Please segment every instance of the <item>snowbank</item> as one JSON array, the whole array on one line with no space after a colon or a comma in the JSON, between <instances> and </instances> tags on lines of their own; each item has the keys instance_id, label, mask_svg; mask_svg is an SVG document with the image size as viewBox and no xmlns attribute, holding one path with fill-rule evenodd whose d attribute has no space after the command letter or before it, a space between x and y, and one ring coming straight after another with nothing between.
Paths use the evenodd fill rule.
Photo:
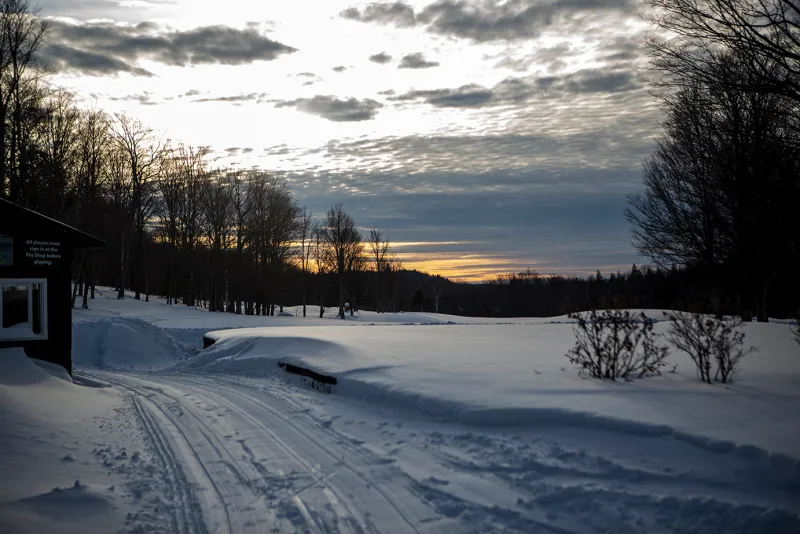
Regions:
<instances>
[{"instance_id":1,"label":"snowbank","mask_svg":"<svg viewBox=\"0 0 800 534\"><path fill-rule=\"evenodd\" d=\"M88 531L101 532L110 532L123 526L122 518L114 512L116 508L114 492L105 489L91 488L76 481L72 487L64 488L55 487L49 492L18 500L0 508L0 527L9 529L8 532L29 532L70 534L84 533ZM87 520L93 527L87 527Z\"/></svg>"},{"instance_id":2,"label":"snowbank","mask_svg":"<svg viewBox=\"0 0 800 534\"><path fill-rule=\"evenodd\" d=\"M26 355L23 349L19 347L14 348L0 349L0 361L2 361L2 373L0 373L0 385L5 386L18 386L36 384L43 381L47 381L49 385L60 386L61 385L51 381L55 378L52 373L55 366L46 362L40 361L35 362Z\"/></svg>"},{"instance_id":3,"label":"snowbank","mask_svg":"<svg viewBox=\"0 0 800 534\"><path fill-rule=\"evenodd\" d=\"M81 321L73 324L73 337L72 348L74 365L78 367L106 369L131 370L160 370L171 367L178 361L192 353L191 341L198 346L204 331L175 331L158 328L143 320L130 317L112 317L108 318L98 318L92 321Z\"/></svg>"},{"instance_id":4,"label":"snowbank","mask_svg":"<svg viewBox=\"0 0 800 534\"><path fill-rule=\"evenodd\" d=\"M107 441L106 431L98 426L99 419L108 418L123 404L119 393L110 388L88 388L75 385L46 362L35 362L26 356L22 348L0 349L2 368L0 375L0 476L0 526L16 532L113 532L124 523L118 514L111 513L105 490L99 493L74 483L79 479L93 486L108 487L108 469L101 464L91 465L93 448ZM75 530L75 518L96 516L97 524L88 530L85 523L77 523L82 528ZM70 488L64 492L54 492L52 488Z\"/></svg>"},{"instance_id":5,"label":"snowbank","mask_svg":"<svg viewBox=\"0 0 800 534\"><path fill-rule=\"evenodd\" d=\"M62 366L54 363L36 359L32 359L31 361L51 376L71 383L73 382L72 378L67 370Z\"/></svg>"},{"instance_id":6,"label":"snowbank","mask_svg":"<svg viewBox=\"0 0 800 534\"><path fill-rule=\"evenodd\" d=\"M735 383L728 386L702 384L695 378L692 364L684 354L673 352L669 360L678 368L662 377L632 382L608 382L579 378L564 356L574 341L570 324L527 325L376 326L361 329L343 328L296 327L226 330L207 334L218 342L181 367L187 370L257 377L282 376L276 364L280 360L334 376L340 381L335 393L374 405L411 407L438 417L481 425L590 427L628 434L667 436L719 451L746 451L750 454L778 453L800 459L800 444L796 439L796 429L800 427L800 356L786 324L748 324L746 342L758 346L761 352L747 358Z\"/></svg>"}]
</instances>

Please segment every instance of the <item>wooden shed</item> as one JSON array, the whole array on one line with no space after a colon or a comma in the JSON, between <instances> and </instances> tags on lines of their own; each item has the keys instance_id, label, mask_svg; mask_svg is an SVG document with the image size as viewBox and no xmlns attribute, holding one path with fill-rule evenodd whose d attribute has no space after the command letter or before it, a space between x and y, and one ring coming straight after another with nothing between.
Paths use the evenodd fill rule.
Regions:
<instances>
[{"instance_id":1,"label":"wooden shed","mask_svg":"<svg viewBox=\"0 0 800 534\"><path fill-rule=\"evenodd\" d=\"M0 310L0 348L23 347L27 356L61 365L72 375L71 269L73 250L99 247L105 244L101 240L53 219L0 198Z\"/></svg>"}]
</instances>

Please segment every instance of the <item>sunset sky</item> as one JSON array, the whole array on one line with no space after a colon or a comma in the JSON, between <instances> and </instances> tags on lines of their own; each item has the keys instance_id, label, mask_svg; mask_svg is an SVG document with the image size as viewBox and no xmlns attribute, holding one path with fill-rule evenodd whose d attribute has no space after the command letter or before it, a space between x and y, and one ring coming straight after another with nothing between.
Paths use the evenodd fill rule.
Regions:
<instances>
[{"instance_id":1,"label":"sunset sky","mask_svg":"<svg viewBox=\"0 0 800 534\"><path fill-rule=\"evenodd\" d=\"M381 227L406 265L468 281L532 267L542 273L583 274L621 270L644 261L630 245L630 229L624 218L625 195L641 188L641 162L649 153L659 118L657 103L649 93L640 42L648 28L640 17L645 8L638 0L410 0L405 2L200 0L39 0L40 14L52 24L42 60L55 72L50 82L76 92L82 105L131 114L174 141L212 147L215 165L241 168L258 167L281 173L289 180L299 202L320 215L333 203L341 203L362 228Z\"/></svg>"}]
</instances>

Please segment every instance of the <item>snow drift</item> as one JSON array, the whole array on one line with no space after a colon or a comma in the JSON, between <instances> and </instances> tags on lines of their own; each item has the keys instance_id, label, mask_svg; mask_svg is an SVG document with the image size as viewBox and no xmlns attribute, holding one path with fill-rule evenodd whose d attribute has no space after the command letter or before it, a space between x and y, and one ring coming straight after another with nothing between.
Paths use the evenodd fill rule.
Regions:
<instances>
[{"instance_id":1,"label":"snow drift","mask_svg":"<svg viewBox=\"0 0 800 534\"><path fill-rule=\"evenodd\" d=\"M0 429L0 450L3 456L0 465L0 520L0 532L112 532L122 526L124 519L109 487L108 467L99 464L92 466L91 447L107 441L106 432L97 426L98 420L109 417L122 406L121 395L110 388L89 388L73 384L65 370L60 367L30 359L21 348L0 349ZM91 519L92 525L87 527L82 519ZM84 484L75 480L87 480Z\"/></svg>"},{"instance_id":2,"label":"snow drift","mask_svg":"<svg viewBox=\"0 0 800 534\"><path fill-rule=\"evenodd\" d=\"M435 416L475 425L589 427L635 435L668 436L718 451L767 456L776 454L800 459L800 445L795 438L796 428L800 428L800 358L786 324L747 324L748 341L762 350L745 361L734 385L704 385L697 380L689 358L677 352L669 357L676 370L659 377L631 382L612 382L580 378L563 356L573 341L570 324L518 325L374 326L355 329L304 327L223 330L206 334L217 342L180 367L185 370L262 377L282 376L276 362L283 361L338 378L336 394L374 405L410 407Z\"/></svg>"}]
</instances>

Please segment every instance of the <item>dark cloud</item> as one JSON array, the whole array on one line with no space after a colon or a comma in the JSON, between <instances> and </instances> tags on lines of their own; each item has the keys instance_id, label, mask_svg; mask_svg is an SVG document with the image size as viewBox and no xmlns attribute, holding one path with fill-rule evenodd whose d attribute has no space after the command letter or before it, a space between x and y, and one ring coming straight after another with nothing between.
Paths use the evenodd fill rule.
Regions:
<instances>
[{"instance_id":1,"label":"dark cloud","mask_svg":"<svg viewBox=\"0 0 800 534\"><path fill-rule=\"evenodd\" d=\"M197 96L201 94L200 90L192 89L180 95L180 97L186 97Z\"/></svg>"},{"instance_id":2,"label":"dark cloud","mask_svg":"<svg viewBox=\"0 0 800 534\"><path fill-rule=\"evenodd\" d=\"M608 12L634 14L640 3L636 0L509 0L504 2L492 0L478 4L461 0L439 0L415 12L414 8L402 2L396 2L392 4L372 3L361 9L351 7L340 14L343 18L370 23L388 24L400 27L421 26L434 33L472 40L478 42L523 40L536 38L546 29L558 24L562 29L566 23L582 24L581 15Z\"/></svg>"},{"instance_id":3,"label":"dark cloud","mask_svg":"<svg viewBox=\"0 0 800 534\"><path fill-rule=\"evenodd\" d=\"M440 65L440 63L435 61L426 60L421 52L406 55L402 57L398 68L413 69L420 69L436 67Z\"/></svg>"},{"instance_id":4,"label":"dark cloud","mask_svg":"<svg viewBox=\"0 0 800 534\"><path fill-rule=\"evenodd\" d=\"M331 172L340 171L355 176L359 173L397 173L397 181L359 182L354 178L350 182L364 194L388 194L394 191L477 191L483 188L512 192L518 189L535 187L542 191L555 191L622 190L630 192L638 186L642 159L652 148L655 123L643 124L641 117L621 116L597 112L589 99L586 113L572 109L550 120L545 118L543 109L528 115L523 125L538 124L537 133L511 133L488 135L423 135L329 142L312 153L324 156L324 168ZM419 172L432 177L440 173L450 177L464 173L475 176L501 172L505 181L475 182L461 179L424 182ZM617 173L603 173L603 179L593 180L600 170L617 169ZM300 149L295 156L300 163L308 153ZM561 179L564 172L574 177L569 182ZM528 182L526 176L538 176L535 184ZM652 110L642 110L648 118L653 118ZM585 171L586 179L577 179Z\"/></svg>"},{"instance_id":5,"label":"dark cloud","mask_svg":"<svg viewBox=\"0 0 800 534\"><path fill-rule=\"evenodd\" d=\"M90 51L82 50L61 44L54 43L46 46L42 52L42 61L45 68L57 72L75 72L86 75L97 76L108 76L120 73L126 73L138 76L150 77L154 75L145 69L137 67L121 59L106 54Z\"/></svg>"},{"instance_id":6,"label":"dark cloud","mask_svg":"<svg viewBox=\"0 0 800 534\"><path fill-rule=\"evenodd\" d=\"M291 150L288 145L284 144L276 145L277 146L267 147L263 148L262 152L266 154L273 155L287 155L291 154Z\"/></svg>"},{"instance_id":7,"label":"dark cloud","mask_svg":"<svg viewBox=\"0 0 800 534\"><path fill-rule=\"evenodd\" d=\"M644 88L644 81L639 74L626 70L586 69L562 76L527 77L519 78L509 77L490 88L475 84L470 84L455 88L428 90L412 90L400 95L388 98L393 101L414 101L421 100L435 107L468 108L515 104L521 104L538 95L549 98L555 98L568 94L607 93L619 93L638 90Z\"/></svg>"},{"instance_id":8,"label":"dark cloud","mask_svg":"<svg viewBox=\"0 0 800 534\"><path fill-rule=\"evenodd\" d=\"M313 98L279 102L275 107L295 107L304 112L316 115L335 122L353 122L369 120L373 119L383 104L372 99L361 100L354 98L341 99L334 96L318 95Z\"/></svg>"},{"instance_id":9,"label":"dark cloud","mask_svg":"<svg viewBox=\"0 0 800 534\"><path fill-rule=\"evenodd\" d=\"M348 68L342 65L340 65L332 68L333 71L338 72L342 72L346 70Z\"/></svg>"},{"instance_id":10,"label":"dark cloud","mask_svg":"<svg viewBox=\"0 0 800 534\"><path fill-rule=\"evenodd\" d=\"M100 55L109 58L104 67L107 71L116 64L116 72L131 72L145 76L127 63L141 59L149 59L173 66L212 64L236 65L273 60L284 54L295 52L294 48L268 38L251 28L239 29L220 25L200 27L184 31L165 29L151 22L143 22L134 26L113 24L105 22L73 24L51 19L50 44L44 51L45 61L52 61L63 70L84 70L94 62L102 65Z\"/></svg>"},{"instance_id":11,"label":"dark cloud","mask_svg":"<svg viewBox=\"0 0 800 534\"><path fill-rule=\"evenodd\" d=\"M341 12L340 16L347 19L365 22L375 22L386 23L390 22L395 25L401 27L409 27L414 25L416 21L414 10L411 6L399 1L392 3L373 3L368 5L362 10L352 7Z\"/></svg>"},{"instance_id":12,"label":"dark cloud","mask_svg":"<svg viewBox=\"0 0 800 534\"><path fill-rule=\"evenodd\" d=\"M225 102L237 104L240 104L244 102L251 102L262 103L267 95L266 93L246 93L248 94L231 95L212 97L207 97L193 100L192 102L200 103L213 102Z\"/></svg>"},{"instance_id":13,"label":"dark cloud","mask_svg":"<svg viewBox=\"0 0 800 534\"><path fill-rule=\"evenodd\" d=\"M586 69L562 76L539 78L538 85L549 89L569 93L617 93L638 90L644 86L644 79L637 73L626 70Z\"/></svg>"},{"instance_id":14,"label":"dark cloud","mask_svg":"<svg viewBox=\"0 0 800 534\"><path fill-rule=\"evenodd\" d=\"M609 41L604 41L599 45L600 60L610 63L628 63L642 60L644 56L641 44L631 37L619 37Z\"/></svg>"},{"instance_id":15,"label":"dark cloud","mask_svg":"<svg viewBox=\"0 0 800 534\"><path fill-rule=\"evenodd\" d=\"M245 148L243 148L241 152L243 154L248 154L253 152L254 150L253 148L247 147Z\"/></svg>"},{"instance_id":16,"label":"dark cloud","mask_svg":"<svg viewBox=\"0 0 800 534\"><path fill-rule=\"evenodd\" d=\"M239 154L242 150L240 147L229 147L224 149L225 152L230 156L234 156Z\"/></svg>"},{"instance_id":17,"label":"dark cloud","mask_svg":"<svg viewBox=\"0 0 800 534\"><path fill-rule=\"evenodd\" d=\"M145 91L145 92L137 94L126 95L121 97L114 97L112 96L108 98L113 101L122 101L137 102L142 105L156 105L161 103L152 99L152 93Z\"/></svg>"},{"instance_id":18,"label":"dark cloud","mask_svg":"<svg viewBox=\"0 0 800 534\"><path fill-rule=\"evenodd\" d=\"M392 60L392 56L384 52L382 52L369 56L369 60L376 63L380 64L384 64L388 63Z\"/></svg>"},{"instance_id":19,"label":"dark cloud","mask_svg":"<svg viewBox=\"0 0 800 534\"><path fill-rule=\"evenodd\" d=\"M429 104L438 107L480 107L486 105L491 104L494 98L494 94L492 90L475 84L468 84L455 89L419 90L413 90L398 96L390 97L389 100L398 101L423 100Z\"/></svg>"},{"instance_id":20,"label":"dark cloud","mask_svg":"<svg viewBox=\"0 0 800 534\"><path fill-rule=\"evenodd\" d=\"M379 91L378 94L381 95L385 96L388 95L395 95L396 93L393 89L389 89L387 90Z\"/></svg>"},{"instance_id":21,"label":"dark cloud","mask_svg":"<svg viewBox=\"0 0 800 534\"><path fill-rule=\"evenodd\" d=\"M311 72L300 72L294 76L307 80L302 83L302 86L310 86L322 80L322 79L315 74Z\"/></svg>"}]
</instances>

